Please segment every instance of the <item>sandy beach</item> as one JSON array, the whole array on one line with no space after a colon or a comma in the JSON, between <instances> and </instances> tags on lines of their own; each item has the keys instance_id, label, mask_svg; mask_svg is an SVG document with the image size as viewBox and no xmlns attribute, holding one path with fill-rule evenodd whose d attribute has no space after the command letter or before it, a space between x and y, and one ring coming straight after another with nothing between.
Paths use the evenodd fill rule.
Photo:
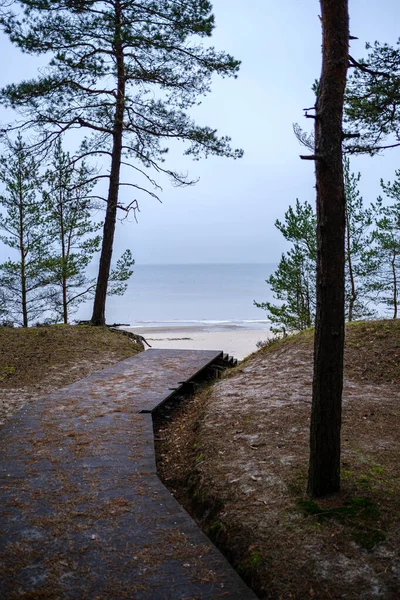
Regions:
<instances>
[{"instance_id":1,"label":"sandy beach","mask_svg":"<svg viewBox=\"0 0 400 600\"><path fill-rule=\"evenodd\" d=\"M133 327L124 329L143 336L150 345L154 348L189 349L220 350L240 360L257 350L257 342L269 338L272 334L268 329L259 327L255 329L233 325L216 325L209 326Z\"/></svg>"}]
</instances>

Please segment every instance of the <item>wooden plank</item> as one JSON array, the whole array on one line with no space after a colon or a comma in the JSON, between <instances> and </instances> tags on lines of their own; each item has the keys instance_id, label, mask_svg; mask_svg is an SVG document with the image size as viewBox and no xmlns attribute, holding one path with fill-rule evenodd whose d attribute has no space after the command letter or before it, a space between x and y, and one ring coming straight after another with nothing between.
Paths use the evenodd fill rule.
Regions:
<instances>
[{"instance_id":1,"label":"wooden plank","mask_svg":"<svg viewBox=\"0 0 400 600\"><path fill-rule=\"evenodd\" d=\"M0 434L0 597L5 598L34 593L50 599L61 598L142 599L225 598L245 600L255 598L223 557L161 483L156 474L152 424L151 411L171 395L171 388L179 388L221 356L221 352L197 351L149 350L58 391L27 407L7 423Z\"/></svg>"}]
</instances>

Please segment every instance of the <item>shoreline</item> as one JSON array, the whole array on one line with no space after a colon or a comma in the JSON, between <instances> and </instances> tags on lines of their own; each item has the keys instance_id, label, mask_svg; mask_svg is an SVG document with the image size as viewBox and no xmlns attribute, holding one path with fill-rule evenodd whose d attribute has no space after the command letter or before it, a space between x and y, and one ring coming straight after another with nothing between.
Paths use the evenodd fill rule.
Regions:
<instances>
[{"instance_id":1,"label":"shoreline","mask_svg":"<svg viewBox=\"0 0 400 600\"><path fill-rule=\"evenodd\" d=\"M227 324L221 325L197 325L184 326L126 327L120 328L142 336L153 348L207 350L222 351L240 360L257 350L257 342L266 340L274 335L268 329L259 327L253 328Z\"/></svg>"}]
</instances>

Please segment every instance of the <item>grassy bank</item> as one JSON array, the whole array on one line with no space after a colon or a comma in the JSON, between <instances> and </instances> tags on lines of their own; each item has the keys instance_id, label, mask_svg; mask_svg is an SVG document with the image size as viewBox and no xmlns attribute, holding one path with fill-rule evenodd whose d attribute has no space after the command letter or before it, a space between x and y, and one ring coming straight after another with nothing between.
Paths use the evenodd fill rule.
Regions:
<instances>
[{"instance_id":1,"label":"grassy bank","mask_svg":"<svg viewBox=\"0 0 400 600\"><path fill-rule=\"evenodd\" d=\"M10 328L0 327L0 424L27 402L36 400L40 395L69 384L95 371L140 352L142 348L129 338L105 327L71 326L58 326L31 328Z\"/></svg>"}]
</instances>

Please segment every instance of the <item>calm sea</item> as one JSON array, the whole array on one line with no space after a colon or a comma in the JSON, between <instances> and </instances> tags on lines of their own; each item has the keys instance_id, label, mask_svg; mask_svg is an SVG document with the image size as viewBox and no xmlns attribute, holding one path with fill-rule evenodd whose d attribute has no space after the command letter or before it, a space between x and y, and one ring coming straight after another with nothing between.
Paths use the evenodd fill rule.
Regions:
<instances>
[{"instance_id":1,"label":"calm sea","mask_svg":"<svg viewBox=\"0 0 400 600\"><path fill-rule=\"evenodd\" d=\"M123 297L108 297L106 314L108 323L116 322L145 327L203 325L236 326L253 328L268 323L265 311L253 306L253 300L262 301L271 300L272 296L268 284L264 282L276 269L277 264L204 264L182 265L136 265L127 291ZM90 319L90 305L80 308L77 318Z\"/></svg>"}]
</instances>

